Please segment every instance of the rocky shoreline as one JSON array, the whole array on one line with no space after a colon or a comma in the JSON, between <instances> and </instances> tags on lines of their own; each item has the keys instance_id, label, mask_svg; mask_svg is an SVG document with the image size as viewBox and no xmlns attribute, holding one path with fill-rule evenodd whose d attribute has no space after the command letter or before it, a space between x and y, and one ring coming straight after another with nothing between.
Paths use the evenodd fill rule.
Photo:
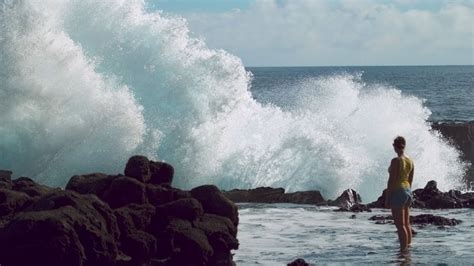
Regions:
<instances>
[{"instance_id":1,"label":"rocky shoreline","mask_svg":"<svg viewBox=\"0 0 474 266\"><path fill-rule=\"evenodd\" d=\"M133 156L128 161L123 174L111 175L100 173L73 176L64 189L44 186L27 177L12 180L10 171L0 170L0 265L112 265L234 265L232 250L238 249L237 229L239 220L237 202L268 203L286 203L337 206L336 211L360 212L383 207L384 193L374 203L362 204L360 195L352 189L347 189L335 200L325 200L318 190L288 193L282 188L265 187L247 190L220 191L215 185L205 185L186 191L171 186L174 172L173 167L167 163L151 161L142 156ZM444 192L439 191L435 181L430 181L424 188L413 191L415 199L413 207L433 209L458 208L474 208L474 193L465 193L455 190ZM411 218L416 223L453 226L462 221L429 215ZM390 217L374 217L375 223L390 223Z\"/></svg>"},{"instance_id":2,"label":"rocky shoreline","mask_svg":"<svg viewBox=\"0 0 474 266\"><path fill-rule=\"evenodd\" d=\"M150 161L144 156L133 156L128 162L123 175L109 175L98 173L74 176L70 180L65 189L52 188L35 183L32 179L25 177L11 180L11 171L0 171L0 262L1 266L18 265L68 265L72 266L91 265L234 265L231 250L238 249L239 243L237 239L238 211L236 205L226 198L217 187L210 185L202 186L186 191L171 187L173 168L169 164Z\"/></svg>"}]
</instances>

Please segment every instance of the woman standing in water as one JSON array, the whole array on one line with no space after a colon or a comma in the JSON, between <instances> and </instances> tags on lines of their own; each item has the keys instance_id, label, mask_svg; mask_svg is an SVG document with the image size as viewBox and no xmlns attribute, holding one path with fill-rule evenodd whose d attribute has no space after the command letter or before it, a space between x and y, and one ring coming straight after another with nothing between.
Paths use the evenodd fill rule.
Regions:
<instances>
[{"instance_id":1,"label":"woman standing in water","mask_svg":"<svg viewBox=\"0 0 474 266\"><path fill-rule=\"evenodd\" d=\"M409 217L409 209L412 199L411 187L414 173L414 164L412 160L403 153L406 145L406 141L403 137L399 136L393 141L393 147L398 156L392 159L389 169L389 178L387 186L385 201L385 208L391 208L392 215L397 229L400 245L400 252L406 252L411 243L412 234Z\"/></svg>"}]
</instances>

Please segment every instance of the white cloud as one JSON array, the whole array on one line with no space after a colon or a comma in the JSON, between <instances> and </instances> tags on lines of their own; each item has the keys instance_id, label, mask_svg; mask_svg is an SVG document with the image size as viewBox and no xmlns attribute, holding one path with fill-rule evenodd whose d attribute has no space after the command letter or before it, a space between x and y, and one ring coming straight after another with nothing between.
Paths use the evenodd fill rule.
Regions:
<instances>
[{"instance_id":1,"label":"white cloud","mask_svg":"<svg viewBox=\"0 0 474 266\"><path fill-rule=\"evenodd\" d=\"M384 2L367 0L331 2L332 1L292 0L260 0L251 5L248 9L231 11L223 13L196 13L186 14L191 31L204 38L210 47L224 49L242 58L246 65L390 65L423 64L474 64L474 6L469 2L443 2L438 9L411 9L393 2Z\"/></svg>"}]
</instances>

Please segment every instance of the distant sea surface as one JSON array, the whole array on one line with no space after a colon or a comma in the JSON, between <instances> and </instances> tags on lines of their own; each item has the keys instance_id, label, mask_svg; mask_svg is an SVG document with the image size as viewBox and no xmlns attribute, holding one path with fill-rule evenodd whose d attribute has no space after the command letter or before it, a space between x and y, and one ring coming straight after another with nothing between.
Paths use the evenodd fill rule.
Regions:
<instances>
[{"instance_id":1,"label":"distant sea surface","mask_svg":"<svg viewBox=\"0 0 474 266\"><path fill-rule=\"evenodd\" d=\"M405 94L412 95L425 100L425 104L432 112L429 121L474 121L474 66L469 66L366 66L362 67L356 66L346 67L342 66L334 67L250 67L246 68L254 75L251 90L256 99L263 102L272 103L282 107L286 106L298 92L301 87L293 85L309 79L322 78L335 75L346 75L359 76L366 87L384 86L399 89Z\"/></svg>"}]
</instances>

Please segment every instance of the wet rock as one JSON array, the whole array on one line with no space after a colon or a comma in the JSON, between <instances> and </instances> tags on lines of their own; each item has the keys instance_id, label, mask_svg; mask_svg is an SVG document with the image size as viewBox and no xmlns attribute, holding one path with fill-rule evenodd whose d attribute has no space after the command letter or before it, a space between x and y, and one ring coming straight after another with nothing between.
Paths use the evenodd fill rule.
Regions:
<instances>
[{"instance_id":1,"label":"wet rock","mask_svg":"<svg viewBox=\"0 0 474 266\"><path fill-rule=\"evenodd\" d=\"M303 259L299 258L297 259L292 262L286 265L291 266L309 266L309 264Z\"/></svg>"},{"instance_id":2,"label":"wet rock","mask_svg":"<svg viewBox=\"0 0 474 266\"><path fill-rule=\"evenodd\" d=\"M349 211L352 206L361 203L361 198L360 196L355 190L351 189L346 189L336 200L332 201L328 201L328 205L333 206L338 206Z\"/></svg>"},{"instance_id":3,"label":"wet rock","mask_svg":"<svg viewBox=\"0 0 474 266\"><path fill-rule=\"evenodd\" d=\"M456 219L451 219L439 216L437 216L430 214L422 214L414 216L410 216L410 222L413 224L431 224L439 226L452 226L460 224L463 221Z\"/></svg>"},{"instance_id":4,"label":"wet rock","mask_svg":"<svg viewBox=\"0 0 474 266\"><path fill-rule=\"evenodd\" d=\"M170 187L173 169L166 164L149 161L144 157L137 156L129 161L125 171L132 177L121 175L109 175L98 173L73 176L68 183L65 190L53 189L39 185L29 178L10 181L6 173L2 180L7 184L0 189L0 264L5 265L181 265L234 265L231 250L238 248L237 231L238 218L237 207L214 186L201 186L189 192ZM146 167L148 161L150 179L146 179L147 174Z\"/></svg>"},{"instance_id":5,"label":"wet rock","mask_svg":"<svg viewBox=\"0 0 474 266\"><path fill-rule=\"evenodd\" d=\"M66 186L66 189L75 191L84 194L94 194L107 203L113 208L118 208L131 203L141 204L148 203L146 189L145 185L136 179L121 175L113 176L108 176L103 174L94 174L73 176Z\"/></svg>"},{"instance_id":6,"label":"wet rock","mask_svg":"<svg viewBox=\"0 0 474 266\"><path fill-rule=\"evenodd\" d=\"M190 191L191 195L198 200L201 204L203 208L205 213L216 214L230 219L236 227L238 223L238 214L236 205L231 201L227 198L224 195L216 186L212 185L205 185L194 188Z\"/></svg>"},{"instance_id":7,"label":"wet rock","mask_svg":"<svg viewBox=\"0 0 474 266\"><path fill-rule=\"evenodd\" d=\"M191 221L195 220L204 213L203 208L198 200L191 198L181 199L165 204L156 207L156 216L167 217L171 216Z\"/></svg>"},{"instance_id":8,"label":"wet rock","mask_svg":"<svg viewBox=\"0 0 474 266\"><path fill-rule=\"evenodd\" d=\"M150 170L151 174L150 181L148 181L152 184L163 185L161 184L171 185L173 178L174 172L174 168L169 164L162 162L160 162L150 161Z\"/></svg>"},{"instance_id":9,"label":"wet rock","mask_svg":"<svg viewBox=\"0 0 474 266\"><path fill-rule=\"evenodd\" d=\"M21 192L14 191L5 189L0 189L0 229L14 214L23 210L31 204L33 200L28 194Z\"/></svg>"},{"instance_id":10,"label":"wet rock","mask_svg":"<svg viewBox=\"0 0 474 266\"><path fill-rule=\"evenodd\" d=\"M438 189L436 181L432 180L427 183L425 187L421 189L417 189L413 191L413 201L411 207L416 208L441 209L464 208L472 208L474 205L474 193L463 193L459 191L455 190L451 190L447 192L443 192ZM375 208L384 208L385 196L386 191L385 189L381 196L374 202L367 204L368 207Z\"/></svg>"},{"instance_id":11,"label":"wet rock","mask_svg":"<svg viewBox=\"0 0 474 266\"><path fill-rule=\"evenodd\" d=\"M425 226L429 224L439 226L452 226L460 224L462 221L460 220L447 218L430 214L421 214L414 216L410 216L410 223L413 225ZM369 218L369 220L376 221L376 224L380 224L393 223L393 217L390 215L376 215Z\"/></svg>"},{"instance_id":12,"label":"wet rock","mask_svg":"<svg viewBox=\"0 0 474 266\"><path fill-rule=\"evenodd\" d=\"M86 260L88 265L114 265L118 252L115 239L119 237L118 228L112 210L97 198L91 195L80 195L70 191L57 191L41 198L30 206L23 212L16 214L0 233L0 261L6 265L83 265Z\"/></svg>"},{"instance_id":13,"label":"wet rock","mask_svg":"<svg viewBox=\"0 0 474 266\"><path fill-rule=\"evenodd\" d=\"M334 211L343 212L372 212L372 211L367 205L363 204L361 204L357 203L348 208L347 206L345 207L341 207Z\"/></svg>"},{"instance_id":14,"label":"wet rock","mask_svg":"<svg viewBox=\"0 0 474 266\"><path fill-rule=\"evenodd\" d=\"M21 177L12 181L12 190L23 192L27 194L32 197L36 197L44 195L52 191L53 189L43 185L38 184L31 179L27 177Z\"/></svg>"},{"instance_id":15,"label":"wet rock","mask_svg":"<svg viewBox=\"0 0 474 266\"><path fill-rule=\"evenodd\" d=\"M75 191L81 194L88 194L103 195L105 191L109 188L110 184L114 177L106 174L100 173L93 173L89 174L81 175L76 175L70 178L65 188L66 189Z\"/></svg>"},{"instance_id":16,"label":"wet rock","mask_svg":"<svg viewBox=\"0 0 474 266\"><path fill-rule=\"evenodd\" d=\"M189 191L184 191L179 189L170 187L165 185L160 185L146 184L146 193L149 201L152 205L156 206L174 201L175 200L186 198L191 198L192 196Z\"/></svg>"},{"instance_id":17,"label":"wet rock","mask_svg":"<svg viewBox=\"0 0 474 266\"><path fill-rule=\"evenodd\" d=\"M146 189L144 184L132 178L124 176L117 176L113 178L113 179L108 188L102 195L98 195L101 199L108 203L112 208L118 208L131 203L142 204L148 203L148 200L146 196Z\"/></svg>"},{"instance_id":18,"label":"wet rock","mask_svg":"<svg viewBox=\"0 0 474 266\"><path fill-rule=\"evenodd\" d=\"M282 188L261 187L253 189L246 190L236 189L232 190L223 192L225 196L229 199L234 202L243 202L266 203L283 203L306 204L314 204L321 205L326 203L326 202L319 191L303 191L291 193L285 193L285 190Z\"/></svg>"},{"instance_id":19,"label":"wet rock","mask_svg":"<svg viewBox=\"0 0 474 266\"><path fill-rule=\"evenodd\" d=\"M471 163L466 174L466 182L474 181L474 123L472 120L471 122L459 123L455 122L443 123L434 123L432 126L433 129L437 130L445 137L450 140L461 150L463 159Z\"/></svg>"},{"instance_id":20,"label":"wet rock","mask_svg":"<svg viewBox=\"0 0 474 266\"><path fill-rule=\"evenodd\" d=\"M4 170L0 170L0 189L2 188L7 189L11 189L12 185L11 182L11 178L12 172L10 171Z\"/></svg>"},{"instance_id":21,"label":"wet rock","mask_svg":"<svg viewBox=\"0 0 474 266\"><path fill-rule=\"evenodd\" d=\"M147 157L143 156L136 155L129 158L124 171L125 176L131 177L136 179L144 183L148 182L150 179L151 174L150 171L150 163Z\"/></svg>"}]
</instances>

